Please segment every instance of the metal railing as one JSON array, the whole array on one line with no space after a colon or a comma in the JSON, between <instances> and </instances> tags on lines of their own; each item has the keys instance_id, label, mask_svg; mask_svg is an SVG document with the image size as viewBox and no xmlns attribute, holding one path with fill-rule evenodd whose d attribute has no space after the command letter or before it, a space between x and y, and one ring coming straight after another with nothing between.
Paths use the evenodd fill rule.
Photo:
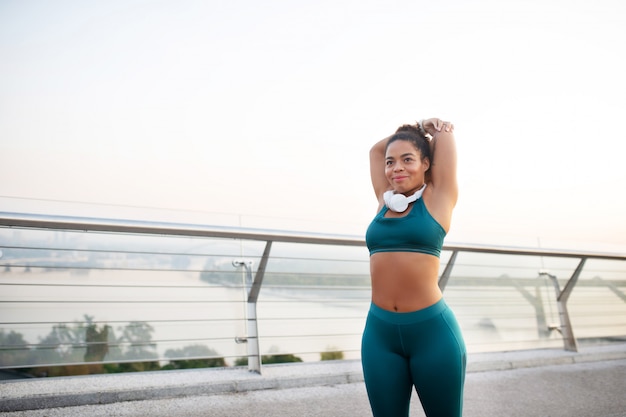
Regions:
<instances>
[{"instance_id":1,"label":"metal railing","mask_svg":"<svg viewBox=\"0 0 626 417\"><path fill-rule=\"evenodd\" d=\"M106 367L121 363L133 368L138 362L156 367L166 361L177 367L182 361L213 360L212 364L246 364L251 371L261 372L262 363L272 356L311 357L317 354L333 358L358 355L360 334L369 303L368 255L361 237L189 224L38 215L18 213L0 213L0 364L0 369L36 368L41 369L63 366ZM588 339L624 338L626 327L626 254L462 244L446 244L443 249L440 284L459 319L469 348L477 351L552 346L561 342L566 350L578 350L574 326ZM570 306L573 293L582 295ZM46 337L45 330L52 324L52 331ZM122 336L114 337L115 325ZM74 318L82 311L84 320Z\"/></svg>"}]
</instances>

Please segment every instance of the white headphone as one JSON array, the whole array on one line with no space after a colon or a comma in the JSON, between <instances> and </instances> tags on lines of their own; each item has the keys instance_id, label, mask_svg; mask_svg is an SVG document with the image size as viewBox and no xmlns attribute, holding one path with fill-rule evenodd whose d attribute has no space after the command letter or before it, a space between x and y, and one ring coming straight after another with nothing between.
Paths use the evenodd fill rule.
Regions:
<instances>
[{"instance_id":1,"label":"white headphone","mask_svg":"<svg viewBox=\"0 0 626 417\"><path fill-rule=\"evenodd\" d=\"M391 210L395 212L403 212L407 209L409 204L415 201L421 197L423 192L426 187L425 183L419 190L409 197L407 197L402 194L394 194L394 190L390 190L384 193L383 198L386 206Z\"/></svg>"}]
</instances>

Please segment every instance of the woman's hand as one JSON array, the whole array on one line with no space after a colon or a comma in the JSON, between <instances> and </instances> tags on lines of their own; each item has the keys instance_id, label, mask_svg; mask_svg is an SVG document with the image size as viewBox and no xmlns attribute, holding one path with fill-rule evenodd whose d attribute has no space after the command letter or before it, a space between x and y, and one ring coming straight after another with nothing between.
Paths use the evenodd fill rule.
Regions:
<instances>
[{"instance_id":1,"label":"woman's hand","mask_svg":"<svg viewBox=\"0 0 626 417\"><path fill-rule=\"evenodd\" d=\"M432 136L436 133L442 131L449 132L453 132L454 128L453 124L447 121L443 121L437 118L430 118L428 119L424 119L419 123L423 130L428 134Z\"/></svg>"}]
</instances>

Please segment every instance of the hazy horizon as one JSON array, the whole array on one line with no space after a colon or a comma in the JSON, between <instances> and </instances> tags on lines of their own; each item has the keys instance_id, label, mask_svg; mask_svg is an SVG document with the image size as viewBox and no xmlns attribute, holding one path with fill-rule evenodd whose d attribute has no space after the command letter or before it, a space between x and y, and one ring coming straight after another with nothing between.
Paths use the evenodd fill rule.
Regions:
<instances>
[{"instance_id":1,"label":"hazy horizon","mask_svg":"<svg viewBox=\"0 0 626 417\"><path fill-rule=\"evenodd\" d=\"M368 153L370 146L402 124L433 116L453 121L458 145L460 196L447 241L622 251L626 246L626 199L620 121L626 113L626 61L620 56L626 36L626 5L616 0L601 0L593 3L556 1L476 2L449 1L436 3L319 1L315 3L187 0L171 2L145 0L97 2L68 1L0 1L0 210L106 217L201 221L263 228L363 234L377 207L369 180Z\"/></svg>"}]
</instances>

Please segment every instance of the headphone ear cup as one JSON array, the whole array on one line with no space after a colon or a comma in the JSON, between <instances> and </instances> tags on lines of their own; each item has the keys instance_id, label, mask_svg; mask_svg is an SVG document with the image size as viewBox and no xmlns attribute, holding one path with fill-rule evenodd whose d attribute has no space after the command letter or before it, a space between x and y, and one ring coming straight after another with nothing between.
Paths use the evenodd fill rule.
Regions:
<instances>
[{"instance_id":1,"label":"headphone ear cup","mask_svg":"<svg viewBox=\"0 0 626 417\"><path fill-rule=\"evenodd\" d=\"M393 190L386 191L383 195L383 199L387 207L391 210L397 212L403 212L407 209L409 204L421 198L423 192L426 187L426 184L423 184L423 186L411 196L407 197L402 194L394 194Z\"/></svg>"},{"instance_id":2,"label":"headphone ear cup","mask_svg":"<svg viewBox=\"0 0 626 417\"><path fill-rule=\"evenodd\" d=\"M397 212L404 212L408 207L409 202L407 197L401 194L394 194L390 199L390 201L389 208Z\"/></svg>"},{"instance_id":3,"label":"headphone ear cup","mask_svg":"<svg viewBox=\"0 0 626 417\"><path fill-rule=\"evenodd\" d=\"M391 210L395 212L401 212L405 211L408 207L409 202L409 198L408 198L402 194L394 194L393 189L384 193L383 198L386 206Z\"/></svg>"}]
</instances>

